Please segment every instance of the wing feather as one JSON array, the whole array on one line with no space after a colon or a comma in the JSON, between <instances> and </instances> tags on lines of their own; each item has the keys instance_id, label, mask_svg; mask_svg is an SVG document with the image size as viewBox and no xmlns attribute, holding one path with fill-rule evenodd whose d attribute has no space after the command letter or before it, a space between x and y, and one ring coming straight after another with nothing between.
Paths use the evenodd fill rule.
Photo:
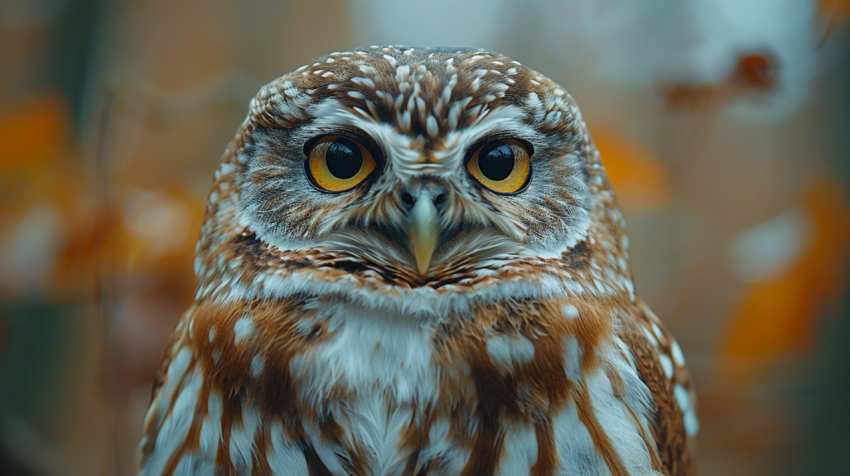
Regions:
<instances>
[{"instance_id":1,"label":"wing feather","mask_svg":"<svg viewBox=\"0 0 850 476\"><path fill-rule=\"evenodd\" d=\"M618 330L619 336L633 352L638 373L651 392L654 406L654 420L651 430L656 443L665 473L670 476L682 476L695 474L692 454L693 438L687 436L684 419L695 411L695 401L690 383L690 378L680 358L674 359L673 350L675 342L670 334L644 303L640 301L633 320L626 319ZM677 400L676 389L677 384L688 392L688 408L682 408Z\"/></svg>"}]
</instances>

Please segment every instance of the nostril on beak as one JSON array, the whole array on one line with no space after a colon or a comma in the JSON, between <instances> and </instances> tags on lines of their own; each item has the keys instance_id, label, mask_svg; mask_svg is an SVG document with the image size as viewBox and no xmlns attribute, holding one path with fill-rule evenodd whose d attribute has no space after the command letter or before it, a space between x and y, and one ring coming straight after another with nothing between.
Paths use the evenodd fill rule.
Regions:
<instances>
[{"instance_id":1,"label":"nostril on beak","mask_svg":"<svg viewBox=\"0 0 850 476\"><path fill-rule=\"evenodd\" d=\"M442 211L446 203L447 194L443 191L440 191L432 196L432 200L435 207L438 211Z\"/></svg>"},{"instance_id":2,"label":"nostril on beak","mask_svg":"<svg viewBox=\"0 0 850 476\"><path fill-rule=\"evenodd\" d=\"M401 192L401 200L404 207L409 212L415 204L416 198L409 191L405 190Z\"/></svg>"}]
</instances>

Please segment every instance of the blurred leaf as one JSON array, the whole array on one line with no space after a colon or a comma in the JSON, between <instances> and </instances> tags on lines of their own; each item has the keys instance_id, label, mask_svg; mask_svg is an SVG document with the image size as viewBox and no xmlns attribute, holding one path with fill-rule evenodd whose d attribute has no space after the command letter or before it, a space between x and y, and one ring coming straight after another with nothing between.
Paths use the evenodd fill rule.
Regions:
<instances>
[{"instance_id":1,"label":"blurred leaf","mask_svg":"<svg viewBox=\"0 0 850 476\"><path fill-rule=\"evenodd\" d=\"M818 4L819 12L821 15L826 17L832 21L845 22L850 18L850 0L819 0Z\"/></svg>"},{"instance_id":2,"label":"blurred leaf","mask_svg":"<svg viewBox=\"0 0 850 476\"><path fill-rule=\"evenodd\" d=\"M732 325L722 346L722 354L734 357L760 357L812 350L813 334L825 305L836 298L845 285L844 279L848 264L848 247L850 243L850 211L841 184L830 178L821 178L803 191L800 206L809 220L809 238L792 264L771 275L765 276L747 285L743 298L732 319ZM742 369L738 377L747 380L762 367ZM770 361L758 360L768 366Z\"/></svg>"},{"instance_id":3,"label":"blurred leaf","mask_svg":"<svg viewBox=\"0 0 850 476\"><path fill-rule=\"evenodd\" d=\"M604 127L592 127L593 140L599 151L601 158L618 198L619 205L624 209L652 210L660 208L668 202L672 195L672 182L670 176L656 156L636 143L631 142L619 131Z\"/></svg>"},{"instance_id":4,"label":"blurred leaf","mask_svg":"<svg viewBox=\"0 0 850 476\"><path fill-rule=\"evenodd\" d=\"M0 112L0 175L4 188L19 189L26 182L38 179L51 172L63 156L68 132L68 123L66 110L61 100L53 96L43 94L30 97L18 103L13 109Z\"/></svg>"}]
</instances>

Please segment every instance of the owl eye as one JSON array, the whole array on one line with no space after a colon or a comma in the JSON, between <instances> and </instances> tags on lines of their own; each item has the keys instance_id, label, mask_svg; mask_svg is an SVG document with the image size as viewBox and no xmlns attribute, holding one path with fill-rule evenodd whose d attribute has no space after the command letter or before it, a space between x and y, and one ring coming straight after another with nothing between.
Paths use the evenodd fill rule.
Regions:
<instances>
[{"instance_id":1,"label":"owl eye","mask_svg":"<svg viewBox=\"0 0 850 476\"><path fill-rule=\"evenodd\" d=\"M323 137L313 145L306 163L306 173L312 184L322 191L335 193L349 190L361 183L376 167L376 163L370 152L360 143L350 138L332 135Z\"/></svg>"},{"instance_id":2,"label":"owl eye","mask_svg":"<svg viewBox=\"0 0 850 476\"><path fill-rule=\"evenodd\" d=\"M491 141L479 148L472 156L467 163L467 169L472 176L485 187L497 193L504 194L512 194L520 192L528 183L531 170L529 153L525 146L519 141L512 139Z\"/></svg>"}]
</instances>

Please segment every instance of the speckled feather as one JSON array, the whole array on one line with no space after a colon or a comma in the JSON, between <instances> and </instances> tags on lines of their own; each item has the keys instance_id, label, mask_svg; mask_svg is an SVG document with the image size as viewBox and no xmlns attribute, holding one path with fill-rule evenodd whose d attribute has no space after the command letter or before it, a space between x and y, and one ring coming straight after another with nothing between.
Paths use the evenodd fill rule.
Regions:
<instances>
[{"instance_id":1,"label":"speckled feather","mask_svg":"<svg viewBox=\"0 0 850 476\"><path fill-rule=\"evenodd\" d=\"M552 81L506 57L480 49L373 47L328 55L270 83L252 100L248 117L225 152L209 198L195 265L199 282L194 305L182 317L164 355L140 446L141 474L428 475L693 474L691 449L696 431L695 400L680 348L636 294L629 267L625 226L609 182L574 100ZM316 190L304 176L305 145L319 136L341 133L357 138L380 159L378 171L351 192L330 195ZM470 151L490 139L520 138L533 146L531 182L521 194L498 195L479 185L463 168ZM440 213L441 241L427 272L419 273L405 237L395 232L406 217L398 195L408 183L435 183L447 190L447 203Z\"/></svg>"}]
</instances>

